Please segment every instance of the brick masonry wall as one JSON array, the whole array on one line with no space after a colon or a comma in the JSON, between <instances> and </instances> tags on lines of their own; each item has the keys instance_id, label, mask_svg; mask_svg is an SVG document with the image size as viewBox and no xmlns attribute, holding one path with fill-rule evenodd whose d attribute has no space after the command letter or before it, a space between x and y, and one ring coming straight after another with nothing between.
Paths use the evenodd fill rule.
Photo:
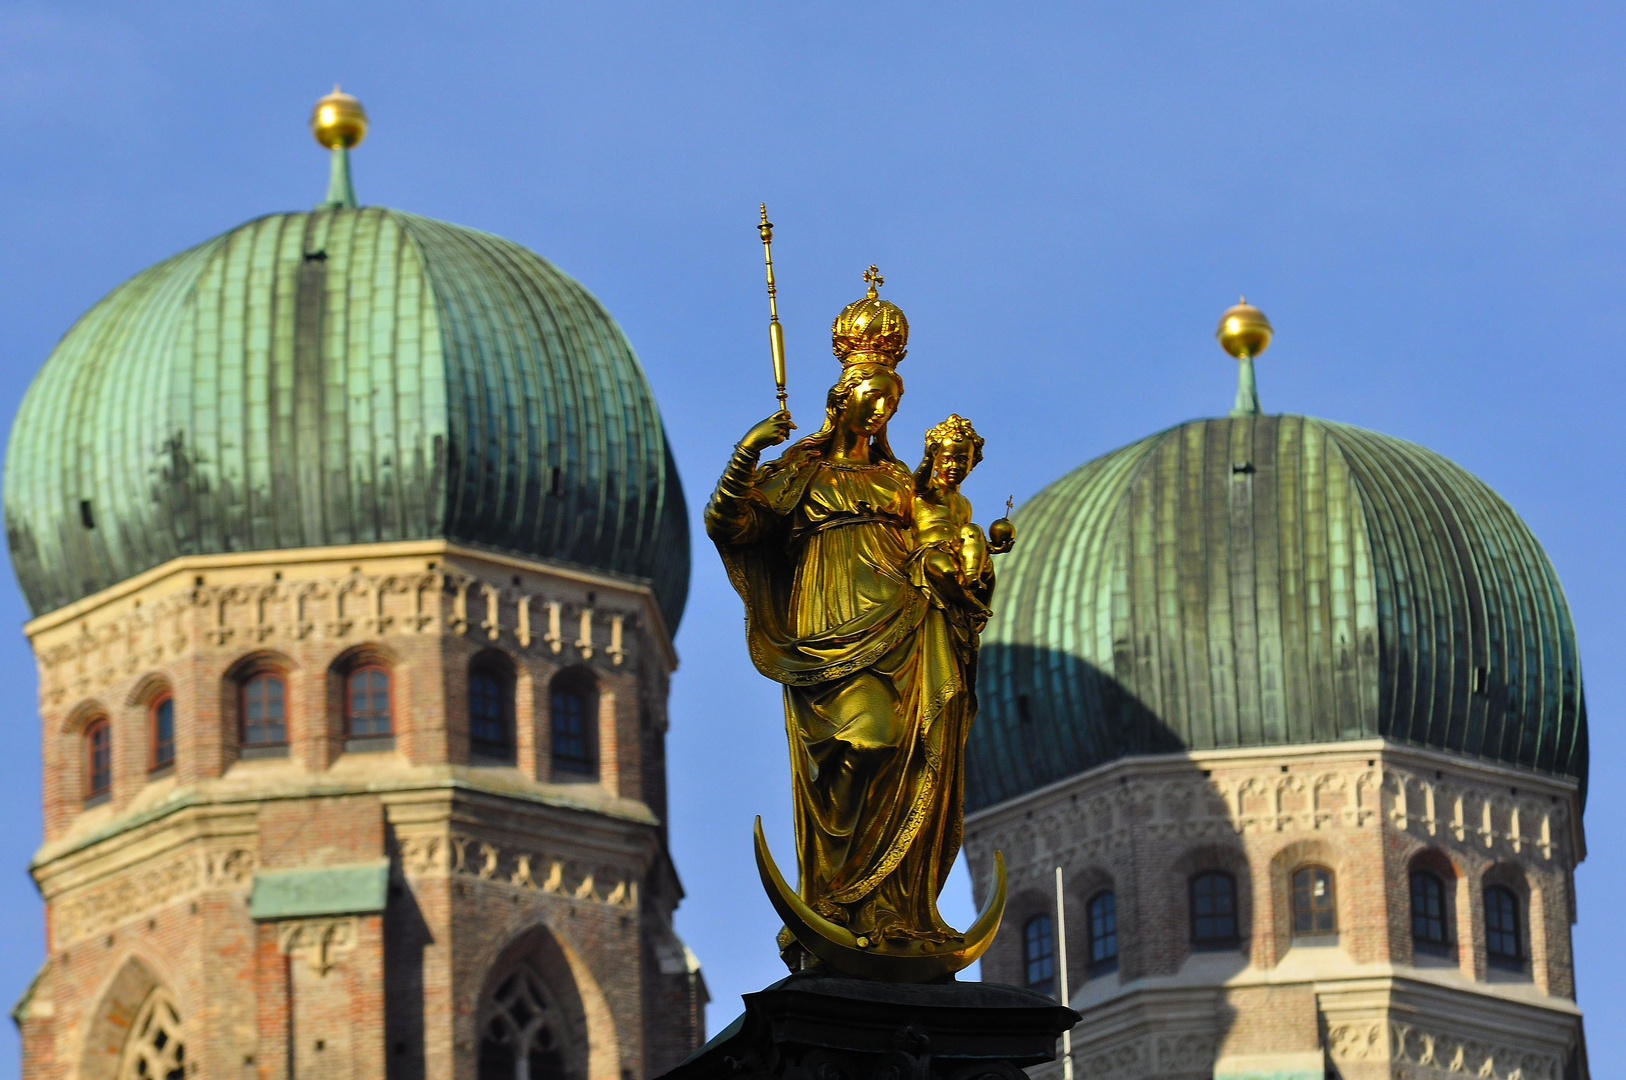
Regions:
<instances>
[{"instance_id":1,"label":"brick masonry wall","mask_svg":"<svg viewBox=\"0 0 1626 1080\"><path fill-rule=\"evenodd\" d=\"M666 941L678 890L664 848L664 699L672 657L647 590L435 545L377 545L340 552L274 553L190 563L147 576L29 625L41 670L46 838L34 871L46 900L49 959L19 1010L26 1078L114 1075L130 1013L156 991L173 996L199 1074L214 1077L473 1077L495 974L521 962L540 970L573 1024L570 1047L580 1080L627 1080L696 1046L704 1027L692 992L678 1023L645 1015L666 1002L652 940ZM393 863L385 912L255 924L247 906L255 871L360 863L386 854ZM513 671L515 767L470 767L466 679L472 659L496 655ZM556 775L550 764L550 680L569 667L598 689L597 776ZM392 674L395 751L346 753L344 675L356 663L382 663ZM257 671L276 671L286 681L287 756L242 760L238 685ZM100 715L112 721L114 762L111 798L85 806L84 725ZM151 773L151 704L164 693L175 698L176 758L173 768Z\"/></svg>"}]
</instances>

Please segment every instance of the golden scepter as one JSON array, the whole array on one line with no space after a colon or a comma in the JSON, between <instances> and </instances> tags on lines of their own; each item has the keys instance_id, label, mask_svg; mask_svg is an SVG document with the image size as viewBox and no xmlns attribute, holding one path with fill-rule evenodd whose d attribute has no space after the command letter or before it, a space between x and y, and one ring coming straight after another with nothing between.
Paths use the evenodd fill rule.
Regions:
<instances>
[{"instance_id":1,"label":"golden scepter","mask_svg":"<svg viewBox=\"0 0 1626 1080\"><path fill-rule=\"evenodd\" d=\"M767 288L770 308L770 343L775 384L780 412L786 410L786 376L783 332L777 311L776 288L771 249L773 224L768 220L765 203L762 203L759 231L764 246Z\"/></svg>"}]
</instances>

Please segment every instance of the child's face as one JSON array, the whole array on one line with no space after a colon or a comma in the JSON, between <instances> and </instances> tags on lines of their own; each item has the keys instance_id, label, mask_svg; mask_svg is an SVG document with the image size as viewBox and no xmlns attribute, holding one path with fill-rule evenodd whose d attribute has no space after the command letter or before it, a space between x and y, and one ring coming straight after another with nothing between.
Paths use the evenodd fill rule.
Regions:
<instances>
[{"instance_id":1,"label":"child's face","mask_svg":"<svg viewBox=\"0 0 1626 1080\"><path fill-rule=\"evenodd\" d=\"M936 471L943 480L951 484L958 484L968 476L973 466L974 448L970 440L958 440L940 444L936 451Z\"/></svg>"}]
</instances>

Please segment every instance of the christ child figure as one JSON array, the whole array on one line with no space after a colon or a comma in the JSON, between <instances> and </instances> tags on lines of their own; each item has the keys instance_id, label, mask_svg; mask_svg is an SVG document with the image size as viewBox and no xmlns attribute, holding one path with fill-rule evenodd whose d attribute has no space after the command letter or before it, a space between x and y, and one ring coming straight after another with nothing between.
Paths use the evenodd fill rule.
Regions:
<instances>
[{"instance_id":1,"label":"christ child figure","mask_svg":"<svg viewBox=\"0 0 1626 1080\"><path fill-rule=\"evenodd\" d=\"M955 413L926 432L924 458L915 473L913 516L915 545L927 580L940 598L985 620L993 585L990 544L982 529L971 520L972 508L968 499L959 492L960 485L981 460L984 441L969 421Z\"/></svg>"}]
</instances>

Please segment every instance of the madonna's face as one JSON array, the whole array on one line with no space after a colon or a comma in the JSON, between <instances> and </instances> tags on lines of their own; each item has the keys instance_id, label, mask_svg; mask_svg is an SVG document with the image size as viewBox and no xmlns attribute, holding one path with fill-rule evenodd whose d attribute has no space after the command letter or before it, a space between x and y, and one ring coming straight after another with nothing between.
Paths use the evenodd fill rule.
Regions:
<instances>
[{"instance_id":1,"label":"madonna's face","mask_svg":"<svg viewBox=\"0 0 1626 1080\"><path fill-rule=\"evenodd\" d=\"M881 433L895 413L901 392L901 387L895 377L882 373L878 373L858 383L850 392L842 412L842 422L849 430L871 436Z\"/></svg>"}]
</instances>

